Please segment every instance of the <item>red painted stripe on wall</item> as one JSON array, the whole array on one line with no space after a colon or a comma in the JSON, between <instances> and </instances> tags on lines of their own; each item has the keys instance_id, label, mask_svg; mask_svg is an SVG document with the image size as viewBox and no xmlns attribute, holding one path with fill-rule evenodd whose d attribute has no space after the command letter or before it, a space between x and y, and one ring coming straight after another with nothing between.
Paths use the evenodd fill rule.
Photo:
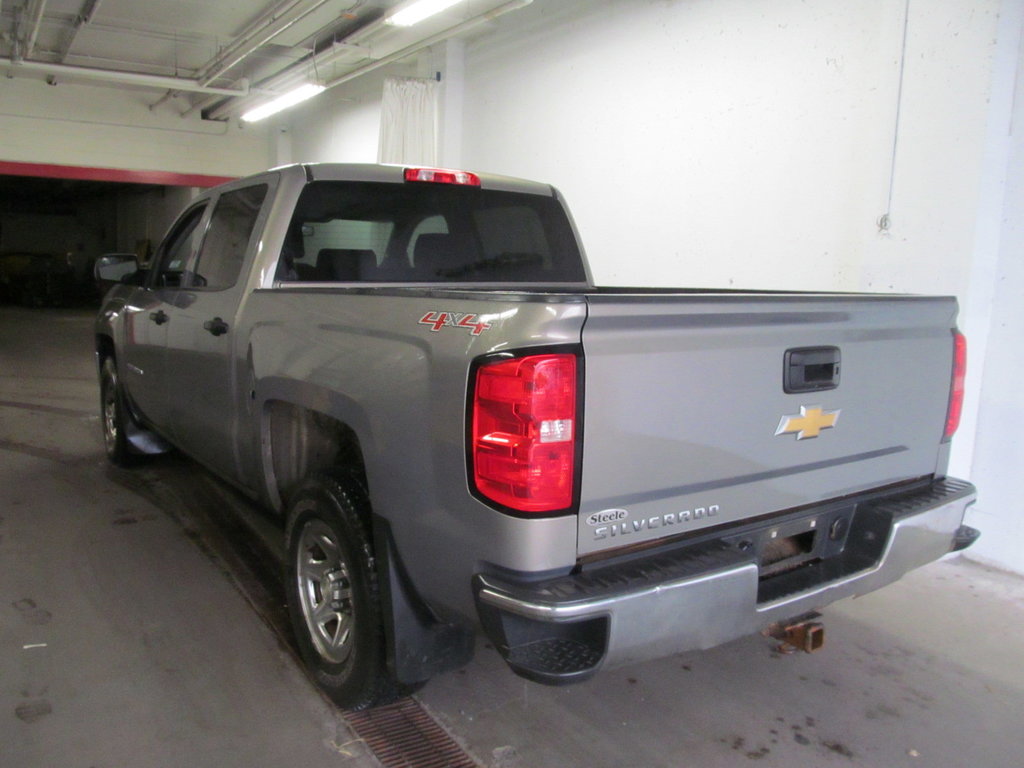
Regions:
<instances>
[{"instance_id":1,"label":"red painted stripe on wall","mask_svg":"<svg viewBox=\"0 0 1024 768\"><path fill-rule=\"evenodd\" d=\"M164 171L151 171L58 165L18 162L0 161L0 174L49 178L116 182L175 186L210 187L233 180L237 177L216 176L199 174L187 174Z\"/></svg>"}]
</instances>

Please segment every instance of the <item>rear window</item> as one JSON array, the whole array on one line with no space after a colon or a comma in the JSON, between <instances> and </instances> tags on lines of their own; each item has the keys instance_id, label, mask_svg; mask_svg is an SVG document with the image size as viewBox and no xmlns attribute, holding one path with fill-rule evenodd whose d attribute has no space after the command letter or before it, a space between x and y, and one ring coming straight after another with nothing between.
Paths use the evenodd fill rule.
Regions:
<instances>
[{"instance_id":1,"label":"rear window","mask_svg":"<svg viewBox=\"0 0 1024 768\"><path fill-rule=\"evenodd\" d=\"M278 276L282 280L313 282L584 282L586 278L576 241L564 210L554 197L484 190L474 187L414 183L404 184L318 181L308 184L301 193L283 249Z\"/></svg>"}]
</instances>

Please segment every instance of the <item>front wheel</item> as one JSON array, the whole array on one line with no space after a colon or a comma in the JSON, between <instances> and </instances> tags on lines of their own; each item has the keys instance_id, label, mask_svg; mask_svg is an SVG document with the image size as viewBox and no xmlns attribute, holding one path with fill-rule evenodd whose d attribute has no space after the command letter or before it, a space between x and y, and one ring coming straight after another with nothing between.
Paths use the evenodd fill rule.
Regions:
<instances>
[{"instance_id":1,"label":"front wheel","mask_svg":"<svg viewBox=\"0 0 1024 768\"><path fill-rule=\"evenodd\" d=\"M102 361L100 386L101 394L101 418L105 450L109 460L117 466L126 467L136 464L139 457L131 449L126 433L127 416L123 393L120 387L115 361L112 356L108 356Z\"/></svg>"},{"instance_id":2,"label":"front wheel","mask_svg":"<svg viewBox=\"0 0 1024 768\"><path fill-rule=\"evenodd\" d=\"M286 586L290 616L301 656L315 682L341 707L357 710L388 702L399 694L399 687L387 672L380 594L367 523L370 504L358 483L327 475L314 475L301 486L289 509L287 532Z\"/></svg>"}]
</instances>

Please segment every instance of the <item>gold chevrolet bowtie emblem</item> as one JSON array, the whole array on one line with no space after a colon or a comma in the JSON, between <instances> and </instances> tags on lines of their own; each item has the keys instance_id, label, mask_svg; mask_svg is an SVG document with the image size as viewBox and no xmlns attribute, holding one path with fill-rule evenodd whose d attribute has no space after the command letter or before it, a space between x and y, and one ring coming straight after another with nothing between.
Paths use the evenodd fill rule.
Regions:
<instances>
[{"instance_id":1,"label":"gold chevrolet bowtie emblem","mask_svg":"<svg viewBox=\"0 0 1024 768\"><path fill-rule=\"evenodd\" d=\"M808 407L801 406L799 415L783 416L776 431L776 436L796 433L796 440L818 437L821 431L836 426L841 410L825 411L819 406Z\"/></svg>"}]
</instances>

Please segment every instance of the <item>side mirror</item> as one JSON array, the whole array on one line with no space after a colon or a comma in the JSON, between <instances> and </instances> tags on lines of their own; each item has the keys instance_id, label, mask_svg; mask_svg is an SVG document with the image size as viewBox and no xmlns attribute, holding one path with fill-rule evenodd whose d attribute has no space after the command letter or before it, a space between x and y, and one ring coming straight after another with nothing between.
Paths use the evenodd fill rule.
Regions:
<instances>
[{"instance_id":1,"label":"side mirror","mask_svg":"<svg viewBox=\"0 0 1024 768\"><path fill-rule=\"evenodd\" d=\"M110 253L98 258L92 268L92 273L95 279L110 283L121 283L124 279L138 271L138 260L133 253Z\"/></svg>"},{"instance_id":2,"label":"side mirror","mask_svg":"<svg viewBox=\"0 0 1024 768\"><path fill-rule=\"evenodd\" d=\"M94 265L94 276L96 280L110 283L129 282L129 278L139 273L139 265L136 257L131 254L108 254L98 258Z\"/></svg>"},{"instance_id":3,"label":"side mirror","mask_svg":"<svg viewBox=\"0 0 1024 768\"><path fill-rule=\"evenodd\" d=\"M144 270L138 268L138 260L133 253L109 253L98 257L92 267L92 275L96 285L96 290L101 296L119 284L133 285L137 286L142 284L142 279L145 274Z\"/></svg>"},{"instance_id":4,"label":"side mirror","mask_svg":"<svg viewBox=\"0 0 1024 768\"><path fill-rule=\"evenodd\" d=\"M100 289L103 293L116 283L136 284L139 275L138 260L133 253L108 253L98 258L92 266L92 275Z\"/></svg>"}]
</instances>

